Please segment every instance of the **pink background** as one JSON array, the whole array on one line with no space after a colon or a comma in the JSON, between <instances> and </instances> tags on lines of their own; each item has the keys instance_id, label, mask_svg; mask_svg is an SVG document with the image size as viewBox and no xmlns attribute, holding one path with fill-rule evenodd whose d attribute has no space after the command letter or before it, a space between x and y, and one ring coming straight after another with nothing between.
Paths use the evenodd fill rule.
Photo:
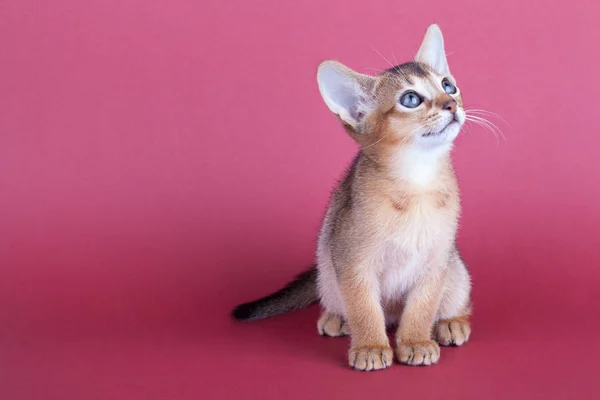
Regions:
<instances>
[{"instance_id":1,"label":"pink background","mask_svg":"<svg viewBox=\"0 0 600 400\"><path fill-rule=\"evenodd\" d=\"M4 0L0 9L0 395L4 400L71 399L386 398L591 398L597 391L600 317L599 284L600 163L598 159L600 5L596 0L406 1L366 1ZM366 74L389 66L373 48L390 60L406 61L413 57L428 24L439 22L445 35L450 64L469 106L497 112L508 122L495 119L507 137L498 144L492 134L474 126L457 140L455 159L465 206L458 242L473 274L475 310L472 341L461 349L443 349L439 366L428 368L393 367L385 371L363 375L345 368L347 339L329 340L316 336L317 307L262 322L237 325L227 316L232 306L276 289L312 262L317 231L330 190L357 149L321 101L314 76L319 62L333 57Z\"/></svg>"}]
</instances>

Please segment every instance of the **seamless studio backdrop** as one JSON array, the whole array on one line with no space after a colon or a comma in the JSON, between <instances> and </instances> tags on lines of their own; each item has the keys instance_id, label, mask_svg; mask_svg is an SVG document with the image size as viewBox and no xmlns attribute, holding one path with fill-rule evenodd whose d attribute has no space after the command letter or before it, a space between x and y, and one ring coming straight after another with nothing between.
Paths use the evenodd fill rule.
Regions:
<instances>
[{"instance_id":1,"label":"seamless studio backdrop","mask_svg":"<svg viewBox=\"0 0 600 400\"><path fill-rule=\"evenodd\" d=\"M600 8L597 1L447 1L409 2L374 0L301 1L67 0L4 0L0 6L0 395L6 400L63 399L292 399L377 397L523 399L592 398L596 392L599 318L600 137L598 133ZM313 262L317 232L331 189L356 152L355 145L322 102L315 82L319 61L334 58L366 74L412 59L428 25L436 21L443 29L450 65L469 107L490 110L505 119L489 117L504 132L504 140L473 124L458 137L453 158L464 197L458 243L474 279L473 339L463 348L443 348L439 365L429 368L394 367L377 373L358 373L346 368L347 339L325 339L316 335L317 306L259 323L235 324L229 317L230 308L276 289Z\"/></svg>"}]
</instances>

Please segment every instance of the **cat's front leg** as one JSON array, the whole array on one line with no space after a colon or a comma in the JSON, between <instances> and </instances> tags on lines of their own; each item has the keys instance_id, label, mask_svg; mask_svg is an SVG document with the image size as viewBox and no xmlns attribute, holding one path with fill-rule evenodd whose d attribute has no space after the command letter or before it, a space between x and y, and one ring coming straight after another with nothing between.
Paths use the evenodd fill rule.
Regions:
<instances>
[{"instance_id":1,"label":"cat's front leg","mask_svg":"<svg viewBox=\"0 0 600 400\"><path fill-rule=\"evenodd\" d=\"M396 335L397 348L396 353L398 359L401 363L409 365L431 365L438 362L440 355L440 349L438 345L431 337L433 327L442 296L445 271L443 264L431 266L427 275L422 278L411 290L408 294L405 306Z\"/></svg>"},{"instance_id":2,"label":"cat's front leg","mask_svg":"<svg viewBox=\"0 0 600 400\"><path fill-rule=\"evenodd\" d=\"M377 276L375 272L369 273L359 272L350 268L340 273L340 287L347 314L347 318L351 336L351 346L348 356L349 365L355 369L367 371L385 369L393 363L393 351L390 346L386 331L384 312L380 303Z\"/></svg>"}]
</instances>

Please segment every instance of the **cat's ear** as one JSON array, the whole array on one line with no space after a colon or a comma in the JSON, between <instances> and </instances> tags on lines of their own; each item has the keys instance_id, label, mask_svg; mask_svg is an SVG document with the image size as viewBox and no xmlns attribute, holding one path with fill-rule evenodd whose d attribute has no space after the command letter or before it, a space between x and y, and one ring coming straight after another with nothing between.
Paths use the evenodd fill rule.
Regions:
<instances>
[{"instance_id":1,"label":"cat's ear","mask_svg":"<svg viewBox=\"0 0 600 400\"><path fill-rule=\"evenodd\" d=\"M358 73L338 62L334 61L324 61L319 65L317 76L317 80L320 92L328 108L346 124L355 129L364 119L373 108L372 100L369 95L370 90L374 84L375 78Z\"/></svg>"},{"instance_id":2,"label":"cat's ear","mask_svg":"<svg viewBox=\"0 0 600 400\"><path fill-rule=\"evenodd\" d=\"M438 25L436 24L431 24L428 28L422 43L416 56L415 61L428 65L436 72L441 75L449 75L449 70L444 47L444 41L442 33Z\"/></svg>"}]
</instances>

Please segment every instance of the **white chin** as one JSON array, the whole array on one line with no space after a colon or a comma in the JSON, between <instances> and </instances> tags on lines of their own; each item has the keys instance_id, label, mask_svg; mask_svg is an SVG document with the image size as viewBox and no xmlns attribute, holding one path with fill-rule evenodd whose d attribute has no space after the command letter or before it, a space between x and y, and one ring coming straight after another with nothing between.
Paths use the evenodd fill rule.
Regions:
<instances>
[{"instance_id":1,"label":"white chin","mask_svg":"<svg viewBox=\"0 0 600 400\"><path fill-rule=\"evenodd\" d=\"M441 132L432 134L424 135L420 135L417 141L418 144L424 147L434 147L438 146L451 144L458 135L461 127L460 123L455 121L451 123L445 128Z\"/></svg>"}]
</instances>

